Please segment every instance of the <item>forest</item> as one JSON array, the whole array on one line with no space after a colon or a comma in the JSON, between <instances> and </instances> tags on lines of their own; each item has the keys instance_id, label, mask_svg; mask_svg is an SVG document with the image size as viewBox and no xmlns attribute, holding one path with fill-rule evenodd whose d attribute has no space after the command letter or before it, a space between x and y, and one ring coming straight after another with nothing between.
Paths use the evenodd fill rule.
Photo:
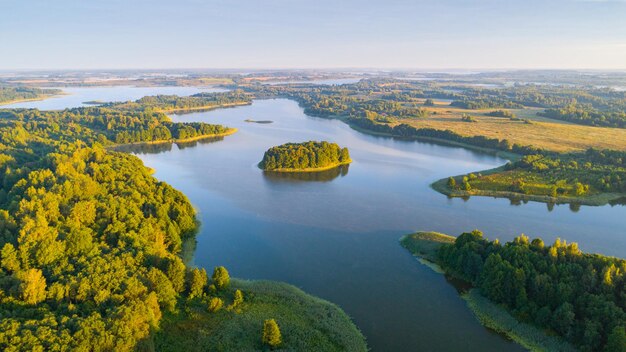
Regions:
<instances>
[{"instance_id":1,"label":"forest","mask_svg":"<svg viewBox=\"0 0 626 352\"><path fill-rule=\"evenodd\" d=\"M182 140L200 136L214 136L226 134L233 131L223 126L204 123L175 123L166 115L160 112L134 111L121 110L102 107L86 107L55 111L42 112L34 109L24 109L0 110L0 118L18 121L23 121L26 126L36 130L44 126L52 128L56 132L61 129L61 125L79 126L87 128L93 133L100 144L105 145L112 142L120 144L129 143ZM75 137L88 141L83 134L79 134ZM60 137L57 132L53 137Z\"/></svg>"},{"instance_id":2,"label":"forest","mask_svg":"<svg viewBox=\"0 0 626 352\"><path fill-rule=\"evenodd\" d=\"M480 231L476 230L470 233L464 233L457 237L453 244L444 244L438 249L436 262L449 274L469 282L491 301L503 305L521 321L531 323L549 333L558 335L584 351L623 351L626 339L626 260L594 254L583 253L576 244L557 239L552 245L547 245L539 238L531 240L523 234L511 242L503 244L485 239Z\"/></svg>"},{"instance_id":3,"label":"forest","mask_svg":"<svg viewBox=\"0 0 626 352\"><path fill-rule=\"evenodd\" d=\"M193 239L196 228L195 211L185 196L168 185L153 178L138 158L130 155L108 151L97 141L104 138L99 132L78 124L72 118L57 120L58 113L34 113L24 116L3 114L0 126L0 185L0 245L1 249L0 276L0 348L4 350L60 350L64 349L129 350L148 342L150 335L158 326L162 314L174 308L178 296L194 290L194 279L179 255L184 241Z\"/></svg>"},{"instance_id":4,"label":"forest","mask_svg":"<svg viewBox=\"0 0 626 352\"><path fill-rule=\"evenodd\" d=\"M24 100L38 99L61 93L62 91L58 89L46 89L26 87L0 87L0 104L5 103Z\"/></svg>"},{"instance_id":5,"label":"forest","mask_svg":"<svg viewBox=\"0 0 626 352\"><path fill-rule=\"evenodd\" d=\"M214 109L213 108L251 104L251 97L239 90L222 93L199 93L189 96L184 97L173 95L165 95L147 96L133 102L113 103L109 103L102 105L105 107L125 111L163 112L167 111L172 112L176 111Z\"/></svg>"},{"instance_id":6,"label":"forest","mask_svg":"<svg viewBox=\"0 0 626 352\"><path fill-rule=\"evenodd\" d=\"M352 162L351 161L348 148L342 148L335 143L310 141L301 143L289 143L273 147L266 151L262 160L259 164L260 168L266 171L307 171L324 170Z\"/></svg>"},{"instance_id":7,"label":"forest","mask_svg":"<svg viewBox=\"0 0 626 352\"><path fill-rule=\"evenodd\" d=\"M335 305L311 296L287 284L231 281L227 268L216 267L212 276L202 269L187 266L183 260L185 243L194 243L198 225L194 208L185 195L154 178L138 157L112 150L122 133L133 135L137 130L164 131L158 138L183 138L185 133L211 133L228 128L204 124L171 124L161 113L124 111L107 108L81 108L61 111L0 110L0 289L0 349L4 351L129 351L177 350L186 343L171 333L180 329L194 336L210 333L212 348L229 344L235 349L263 349L267 348L310 349L316 346L328 351L352 350L366 351L365 340L348 316ZM270 332L263 333L263 320L273 322ZM137 134L137 140L145 141L149 134Z\"/></svg>"}]
</instances>

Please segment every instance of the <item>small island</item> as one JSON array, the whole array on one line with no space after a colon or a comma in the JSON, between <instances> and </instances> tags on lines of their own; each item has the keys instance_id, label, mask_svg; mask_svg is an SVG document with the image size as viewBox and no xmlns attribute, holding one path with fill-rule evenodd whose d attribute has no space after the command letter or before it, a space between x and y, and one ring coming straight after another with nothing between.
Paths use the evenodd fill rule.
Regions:
<instances>
[{"instance_id":1,"label":"small island","mask_svg":"<svg viewBox=\"0 0 626 352\"><path fill-rule=\"evenodd\" d=\"M251 123L266 124L270 124L274 122L270 120L259 120L247 119L243 121L246 122Z\"/></svg>"},{"instance_id":2,"label":"small island","mask_svg":"<svg viewBox=\"0 0 626 352\"><path fill-rule=\"evenodd\" d=\"M84 101L83 104L88 105L101 105L106 103L105 101L99 100L91 100L87 101Z\"/></svg>"},{"instance_id":3,"label":"small island","mask_svg":"<svg viewBox=\"0 0 626 352\"><path fill-rule=\"evenodd\" d=\"M301 143L289 143L273 147L266 151L262 160L258 166L265 171L284 172L314 172L328 170L339 166L348 164L352 162L347 148L342 148L335 143L331 143L324 141L319 142L315 141L310 141Z\"/></svg>"}]
</instances>

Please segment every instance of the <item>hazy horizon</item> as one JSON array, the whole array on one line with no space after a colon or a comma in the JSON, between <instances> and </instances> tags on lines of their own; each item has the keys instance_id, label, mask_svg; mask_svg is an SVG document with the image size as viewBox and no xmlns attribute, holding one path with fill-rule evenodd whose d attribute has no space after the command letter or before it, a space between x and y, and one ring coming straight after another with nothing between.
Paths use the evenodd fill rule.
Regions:
<instances>
[{"instance_id":1,"label":"hazy horizon","mask_svg":"<svg viewBox=\"0 0 626 352\"><path fill-rule=\"evenodd\" d=\"M531 69L626 70L626 0L600 0L500 1L496 0L388 1L344 1L339 3L327 0L312 2L277 0L262 1L186 0L173 2L164 0L85 2L74 0L17 2L0 0L0 7L7 16L0 24L0 36L5 54L0 61L0 70L47 70L218 69L259 70L263 69L446 70L520 70Z\"/></svg>"}]
</instances>

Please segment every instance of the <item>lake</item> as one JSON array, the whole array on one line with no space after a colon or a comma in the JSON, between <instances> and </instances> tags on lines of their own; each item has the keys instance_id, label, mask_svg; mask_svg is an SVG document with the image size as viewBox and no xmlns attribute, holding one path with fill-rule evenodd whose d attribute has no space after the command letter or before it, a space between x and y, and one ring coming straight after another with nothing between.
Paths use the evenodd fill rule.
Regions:
<instances>
[{"instance_id":1,"label":"lake","mask_svg":"<svg viewBox=\"0 0 626 352\"><path fill-rule=\"evenodd\" d=\"M439 178L500 166L506 160L460 148L365 135L355 131L341 121L309 117L293 100L256 100L249 106L171 116L175 121L220 123L240 130L222 140L183 146L149 146L150 152L136 152L146 165L156 169L155 176L185 193L197 209L202 225L193 262L211 271L214 266L223 265L236 277L285 281L339 305L355 320L373 351L454 351L465 350L488 351L522 351L521 347L481 326L450 283L441 275L418 263L397 241L402 235L420 230L433 230L455 235L478 228L490 239L510 240L521 233L542 237L548 244L558 237L579 243L582 250L620 256L626 254L626 219L623 206L588 207L548 206L542 203L512 204L510 200L479 197L450 199L432 190L428 185ZM329 140L349 148L354 162L346 169L317 176L285 176L264 174L256 165L267 148L287 142L299 142L308 140ZM274 121L270 124L248 123L245 119Z\"/></svg>"},{"instance_id":2,"label":"lake","mask_svg":"<svg viewBox=\"0 0 626 352\"><path fill-rule=\"evenodd\" d=\"M41 110L59 110L76 107L87 106L84 102L91 101L113 102L135 100L148 95L172 95L187 96L202 92L222 92L227 90L213 87L185 87L173 86L151 87L121 86L117 86L105 87L100 86L96 87L58 87L65 93L45 100L22 102L4 105L0 105L0 108L37 108Z\"/></svg>"},{"instance_id":3,"label":"lake","mask_svg":"<svg viewBox=\"0 0 626 352\"><path fill-rule=\"evenodd\" d=\"M579 242L583 250L613 255L626 253L624 207L582 207L573 211L566 204L550 209L543 203L511 204L510 200L475 197L468 200L450 199L432 190L428 184L440 178L493 167L506 163L503 159L458 148L365 135L338 121L306 116L296 102L286 100L259 100L249 106L172 116L175 121L218 123L238 128L239 132L220 141L182 148L173 145L168 152L138 154L147 165L157 170L155 176L187 194L198 210L202 224L194 260L196 265L209 269L223 264L237 277L286 281L340 305L365 333L372 350L422 350L445 351L468 350L513 350L521 348L482 327L444 277L421 265L397 244L400 236L419 230L434 230L456 235L477 228L483 230L487 237L510 240L521 233L542 237L549 243L557 237ZM256 167L268 147L288 142L299 142L309 140L328 140L349 147L353 161L348 170L316 178L266 175ZM271 124L247 123L246 119L275 121Z\"/></svg>"}]
</instances>

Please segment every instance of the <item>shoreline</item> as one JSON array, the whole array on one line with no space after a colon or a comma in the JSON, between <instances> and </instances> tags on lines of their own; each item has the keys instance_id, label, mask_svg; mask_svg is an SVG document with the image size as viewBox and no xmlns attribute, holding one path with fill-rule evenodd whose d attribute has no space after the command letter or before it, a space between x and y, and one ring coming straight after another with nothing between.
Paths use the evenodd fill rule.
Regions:
<instances>
[{"instance_id":1,"label":"shoreline","mask_svg":"<svg viewBox=\"0 0 626 352\"><path fill-rule=\"evenodd\" d=\"M161 348L157 350L198 350L198 346L204 350L211 350L210 345L223 344L220 350L237 351L258 350L258 341L260 337L259 322L270 317L275 318L285 332L283 349L288 350L306 350L367 352L368 348L366 338L347 313L338 305L320 297L310 294L295 286L285 282L279 281L241 279L232 277L227 296L236 290L241 290L245 298L235 309L223 308L217 312L207 312L206 303L196 298L179 302L181 308L176 312L165 313L161 322L161 328L154 336L154 340ZM334 331L328 330L328 323L332 324Z\"/></svg>"},{"instance_id":2,"label":"shoreline","mask_svg":"<svg viewBox=\"0 0 626 352\"><path fill-rule=\"evenodd\" d=\"M546 351L576 351L576 349L563 339L559 337L549 335L539 328L520 321L504 308L493 302L481 294L479 289L471 287L466 291L459 292L460 298L464 300L469 309L482 326L496 333L500 334L533 352ZM440 233L427 231L420 231L405 235L399 239L400 245L421 263L437 273L448 276L444 269L432 259L439 246L449 243L451 239L456 239L456 237ZM410 243L410 237L417 237L413 240L417 245ZM449 277L457 279L453 274Z\"/></svg>"},{"instance_id":3,"label":"shoreline","mask_svg":"<svg viewBox=\"0 0 626 352\"><path fill-rule=\"evenodd\" d=\"M464 191L466 190L452 190L447 185L448 178L444 178L431 183L430 187L434 190L449 197L458 198L477 196L482 197L505 198L523 201L532 201L549 204L571 204L591 206L603 206L615 201L626 198L626 194L620 193L600 193L583 197L578 197L560 196L554 197L543 195L524 194L510 191L478 190ZM503 166L497 168L474 172L485 175L492 174L502 170ZM465 176L465 175L451 176L454 178Z\"/></svg>"},{"instance_id":4,"label":"shoreline","mask_svg":"<svg viewBox=\"0 0 626 352\"><path fill-rule=\"evenodd\" d=\"M67 93L60 93L58 94L48 95L41 97L37 98L19 99L12 100L10 101L0 102L0 108L1 110L2 106L26 102L41 101L49 99L66 95L70 95ZM6 108L9 109L14 109L12 108Z\"/></svg>"},{"instance_id":5,"label":"shoreline","mask_svg":"<svg viewBox=\"0 0 626 352\"><path fill-rule=\"evenodd\" d=\"M532 201L549 204L571 204L591 206L603 206L619 200L626 198L626 194L622 193L600 193L584 197L574 197L562 196L554 197L543 195L524 194L507 191L475 190L470 191L458 190L452 190L447 187L447 177L433 182L429 186L434 190L449 197L461 198L474 196L513 199L523 201ZM428 137L402 137L387 133L373 131L351 124L345 116L336 115L334 116L315 116L320 118L337 119L345 123L353 129L359 132L370 135L406 140L411 140L433 142L444 145L460 147L465 149L488 153L511 161L518 161L522 156L518 154L495 149L476 146L470 144L438 138ZM505 164L495 168L472 172L487 175L502 171ZM451 176L455 178L466 175Z\"/></svg>"},{"instance_id":6,"label":"shoreline","mask_svg":"<svg viewBox=\"0 0 626 352\"><path fill-rule=\"evenodd\" d=\"M341 120L353 129L357 131L368 135L385 137L403 140L409 140L427 142L433 142L436 144L442 144L446 146L451 146L460 147L466 149L490 154L512 161L518 160L522 156L515 153L502 151L500 150L476 146L470 144L431 137L401 137L388 133L372 131L349 123L345 118L339 117L337 119Z\"/></svg>"},{"instance_id":7,"label":"shoreline","mask_svg":"<svg viewBox=\"0 0 626 352\"><path fill-rule=\"evenodd\" d=\"M258 163L257 165L262 171L267 172L291 173L298 173L317 172L329 170L345 165L349 165L353 161L351 160L349 161L335 164L328 166L316 168L295 169L293 168L284 168L269 170L262 169Z\"/></svg>"},{"instance_id":8,"label":"shoreline","mask_svg":"<svg viewBox=\"0 0 626 352\"><path fill-rule=\"evenodd\" d=\"M173 139L153 141L147 141L128 143L118 144L114 144L110 147L113 149L121 147L133 146L142 145L153 145L169 143L183 143L206 139L211 138L215 138L228 136L234 134L239 130L236 128L230 128L229 130L223 133L215 134L201 135L183 139Z\"/></svg>"},{"instance_id":9,"label":"shoreline","mask_svg":"<svg viewBox=\"0 0 626 352\"><path fill-rule=\"evenodd\" d=\"M167 114L168 113L173 113L173 114L189 112L198 111L208 111L223 108L235 107L242 106L251 105L253 102L240 102L236 103L230 103L215 105L209 105L197 107L181 108L157 109L154 111Z\"/></svg>"}]
</instances>

